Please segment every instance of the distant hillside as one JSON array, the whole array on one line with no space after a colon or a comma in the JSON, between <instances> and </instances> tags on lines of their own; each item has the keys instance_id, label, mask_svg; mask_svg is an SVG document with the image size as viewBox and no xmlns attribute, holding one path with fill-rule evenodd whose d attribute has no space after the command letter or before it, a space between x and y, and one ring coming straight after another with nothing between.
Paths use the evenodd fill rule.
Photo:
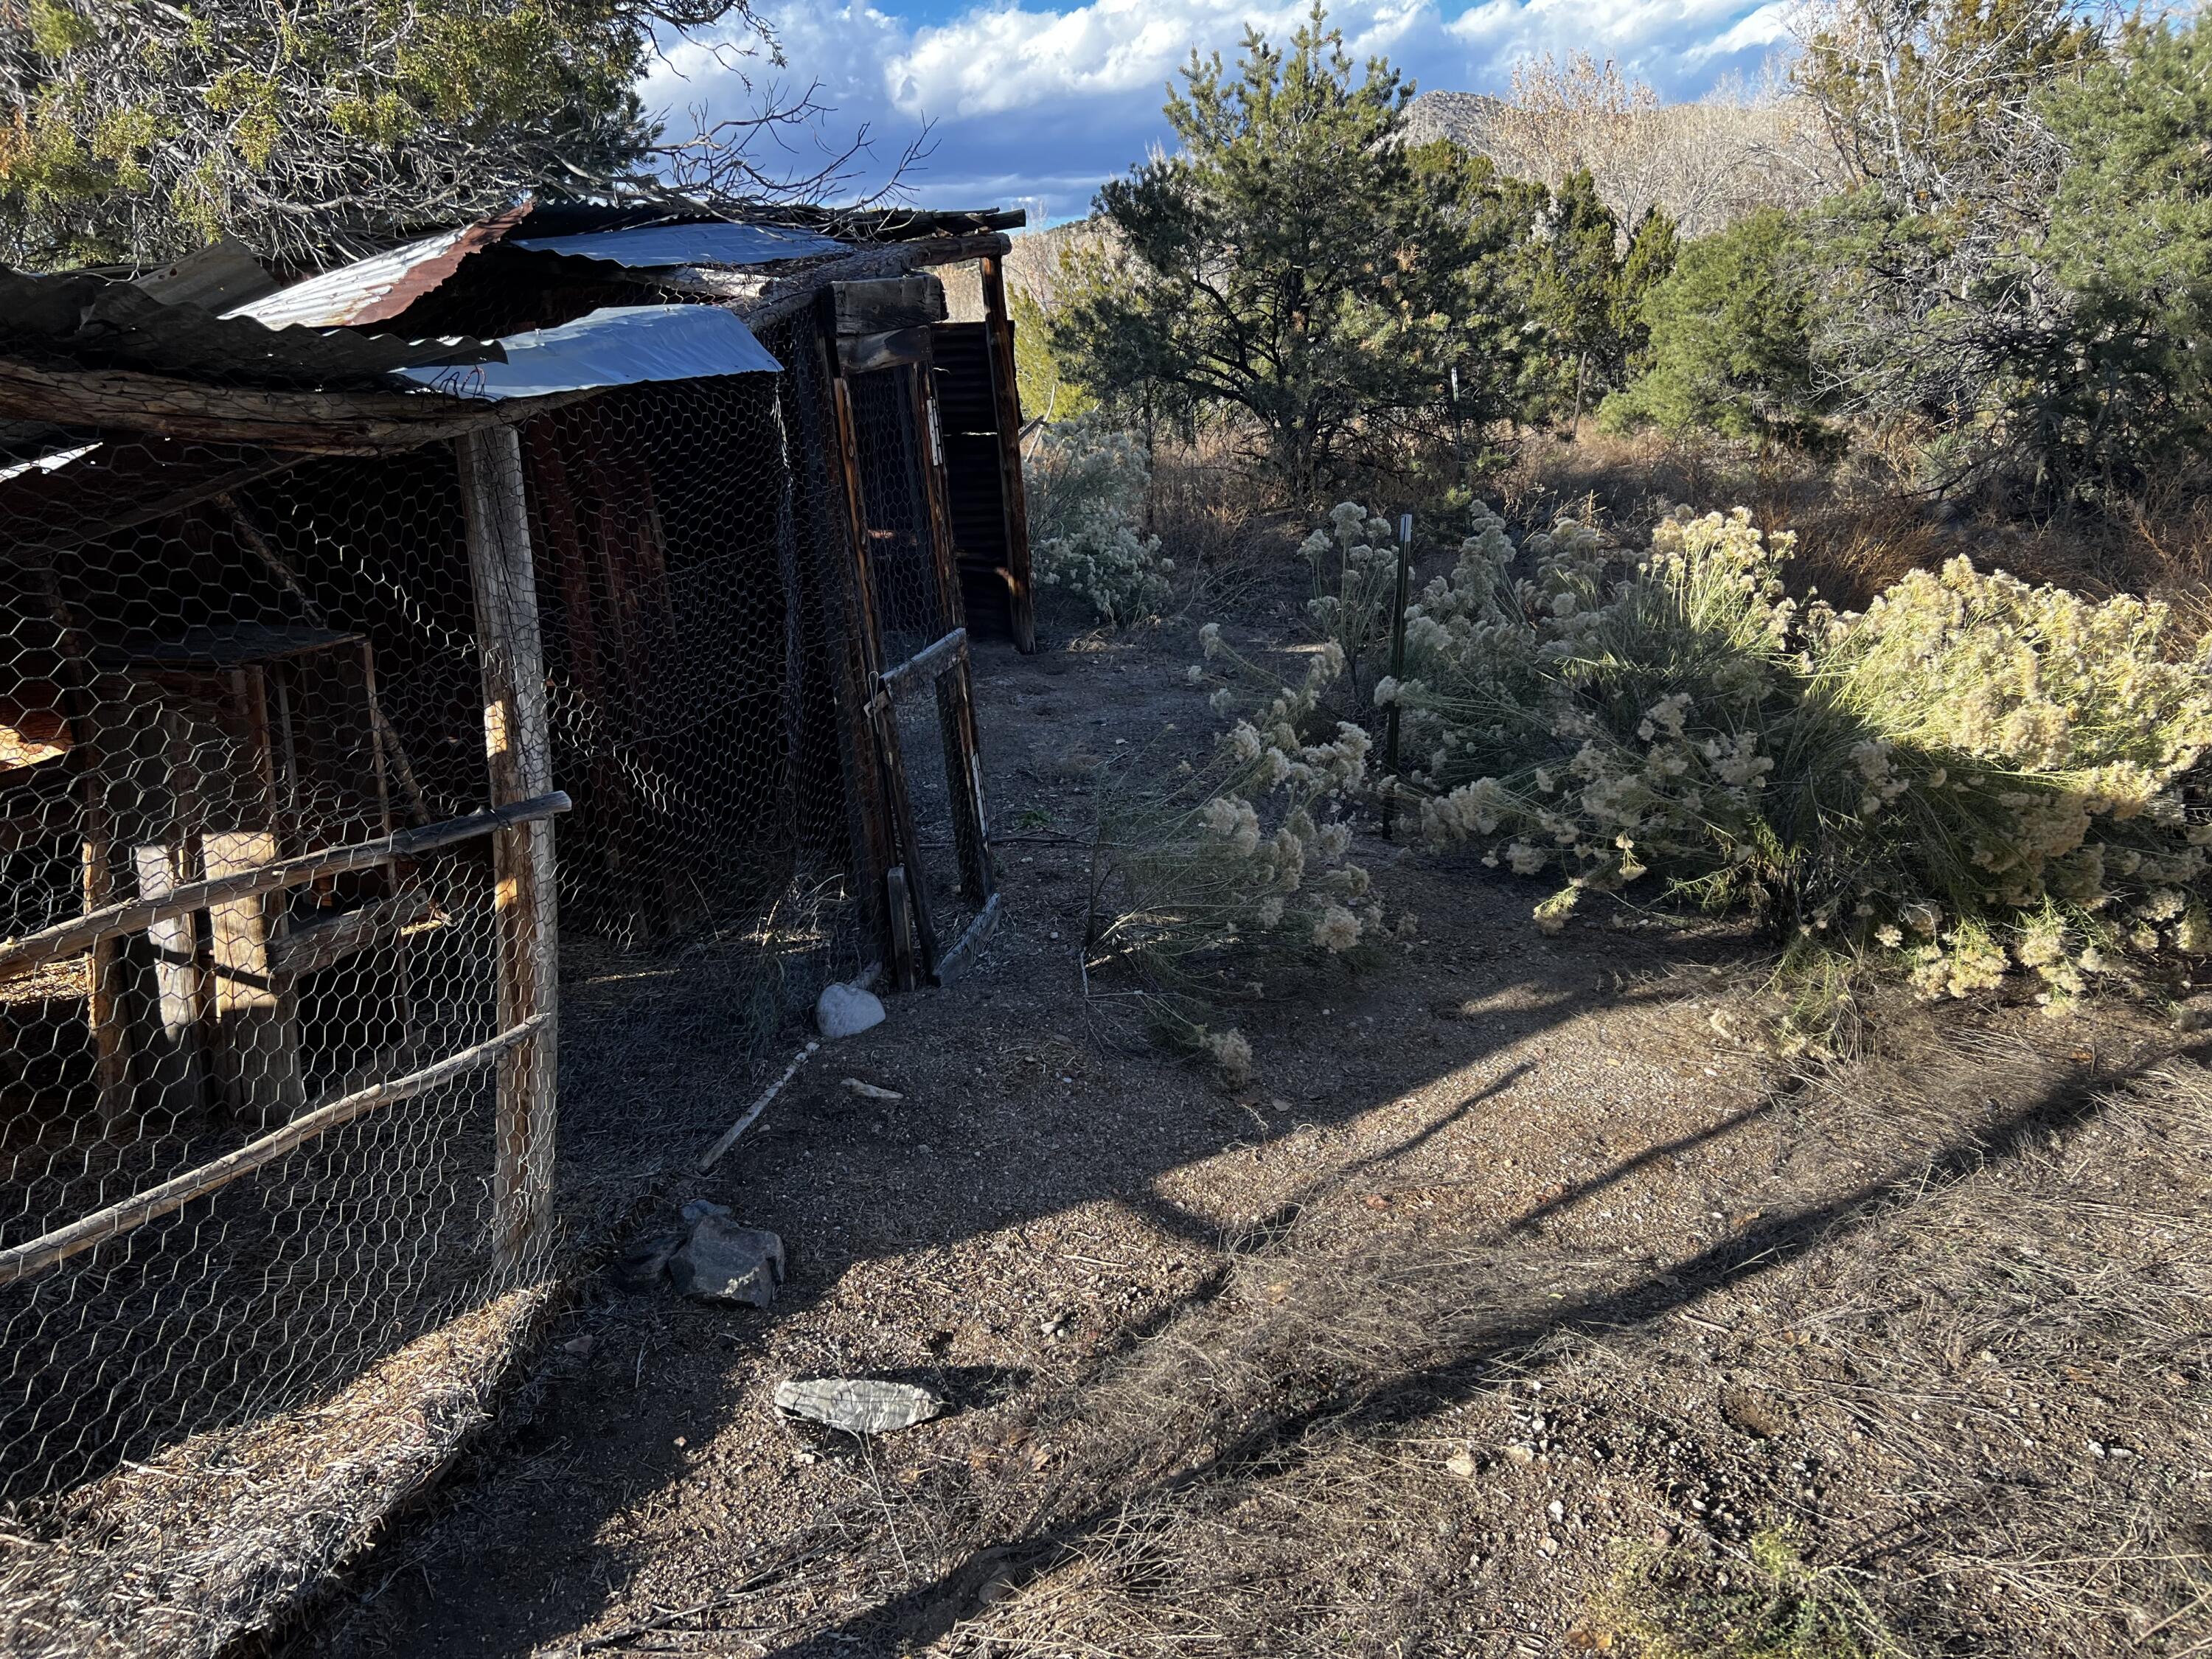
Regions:
<instances>
[{"instance_id":1,"label":"distant hillside","mask_svg":"<svg viewBox=\"0 0 2212 1659\"><path fill-rule=\"evenodd\" d=\"M1607 107L1534 106L1482 94L1433 90L1418 96L1407 109L1408 127L1416 143L1446 139L1486 157L1504 173L1556 187L1569 173L1587 166L1601 195L1626 229L1655 204L1663 206L1689 235L1709 234L1764 204L1792 208L1809 204L1838 183L1832 159L1808 107L1787 97L1674 104L1624 100Z\"/></svg>"},{"instance_id":2,"label":"distant hillside","mask_svg":"<svg viewBox=\"0 0 2212 1659\"><path fill-rule=\"evenodd\" d=\"M1060 258L1066 250L1098 233L1095 222L1085 220L1016 234L1004 267L1009 288L1026 293L1048 307L1054 295ZM981 320L983 314L979 275L973 264L946 268L939 273L945 283L951 319L957 321Z\"/></svg>"}]
</instances>

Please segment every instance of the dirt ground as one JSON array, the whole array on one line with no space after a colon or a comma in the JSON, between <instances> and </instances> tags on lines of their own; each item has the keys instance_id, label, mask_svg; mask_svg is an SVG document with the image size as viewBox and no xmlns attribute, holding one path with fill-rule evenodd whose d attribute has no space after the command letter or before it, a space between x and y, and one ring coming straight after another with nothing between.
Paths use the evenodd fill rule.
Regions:
<instances>
[{"instance_id":1,"label":"dirt ground","mask_svg":"<svg viewBox=\"0 0 2212 1659\"><path fill-rule=\"evenodd\" d=\"M1144 1039L1080 968L1087 818L1099 764L1169 721L1207 731L1185 627L1021 657L984 650L977 689L1006 919L969 977L892 1001L884 1026L823 1048L712 1176L685 1186L788 1241L790 1281L764 1315L593 1284L560 1324L504 1425L290 1649L340 1656L675 1652L724 1655L1538 1655L1591 1651L1812 1655L2212 1653L2211 1096L2166 1019L2118 1009L2052 1023L2024 1010L1894 1011L1863 1059L1795 1073L1753 1040L1754 943L1721 927L1623 927L1598 911L1549 939L1528 925L1540 889L1461 858L1413 854L1370 836L1353 852L1420 928L1381 962L1243 1012L1258 1077L1237 1091ZM951 1402L940 1420L865 1443L778 1419L769 1397L787 1377L857 1374L926 1382ZM669 1078L665 1112L691 1115L702 1147L744 1103L705 1075ZM1814 1632L1796 1646L1728 1646L1771 1615Z\"/></svg>"}]
</instances>

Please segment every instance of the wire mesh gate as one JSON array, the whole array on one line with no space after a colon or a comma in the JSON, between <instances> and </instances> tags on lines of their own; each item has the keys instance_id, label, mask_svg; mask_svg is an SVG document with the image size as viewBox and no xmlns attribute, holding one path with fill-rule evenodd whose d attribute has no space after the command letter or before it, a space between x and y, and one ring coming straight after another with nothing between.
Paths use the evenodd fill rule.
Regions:
<instances>
[{"instance_id":1,"label":"wire mesh gate","mask_svg":"<svg viewBox=\"0 0 2212 1659\"><path fill-rule=\"evenodd\" d=\"M942 423L933 368L933 326L943 318L942 289L917 295L910 283L840 284L823 296L821 315L859 568L854 587L865 614L866 712L895 841L884 884L893 969L901 984L953 976L987 934L996 915L962 594L946 488Z\"/></svg>"}]
</instances>

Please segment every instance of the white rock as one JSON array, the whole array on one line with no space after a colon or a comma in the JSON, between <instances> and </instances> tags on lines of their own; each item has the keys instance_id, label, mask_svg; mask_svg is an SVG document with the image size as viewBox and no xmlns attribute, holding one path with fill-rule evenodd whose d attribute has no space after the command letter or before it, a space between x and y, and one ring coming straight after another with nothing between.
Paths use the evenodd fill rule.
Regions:
<instances>
[{"instance_id":1,"label":"white rock","mask_svg":"<svg viewBox=\"0 0 2212 1659\"><path fill-rule=\"evenodd\" d=\"M832 983L823 988L817 1000L816 1017L818 1030L825 1039L836 1039L857 1035L882 1023L886 1016L883 1002L870 991L849 983Z\"/></svg>"},{"instance_id":2,"label":"white rock","mask_svg":"<svg viewBox=\"0 0 2212 1659\"><path fill-rule=\"evenodd\" d=\"M816 1378L783 1382L776 1389L774 1401L777 1410L857 1434L879 1434L902 1429L935 1417L943 1410L944 1401L930 1390L914 1385L867 1378Z\"/></svg>"}]
</instances>

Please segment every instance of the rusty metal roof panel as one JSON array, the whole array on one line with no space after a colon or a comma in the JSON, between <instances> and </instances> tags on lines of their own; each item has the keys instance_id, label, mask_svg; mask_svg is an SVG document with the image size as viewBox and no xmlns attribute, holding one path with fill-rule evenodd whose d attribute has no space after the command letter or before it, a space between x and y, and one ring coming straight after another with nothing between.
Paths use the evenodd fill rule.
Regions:
<instances>
[{"instance_id":1,"label":"rusty metal roof panel","mask_svg":"<svg viewBox=\"0 0 2212 1659\"><path fill-rule=\"evenodd\" d=\"M477 222L458 227L293 284L225 313L228 317L251 318L273 328L358 326L396 318L417 299L439 287L471 255L503 240L527 213L526 205Z\"/></svg>"},{"instance_id":2,"label":"rusty metal roof panel","mask_svg":"<svg viewBox=\"0 0 2212 1659\"><path fill-rule=\"evenodd\" d=\"M504 337L505 362L465 367L412 368L400 372L400 378L454 395L497 400L640 384L745 374L780 372L781 366L734 313L716 306L669 304L647 307L601 308L564 325Z\"/></svg>"},{"instance_id":3,"label":"rusty metal roof panel","mask_svg":"<svg viewBox=\"0 0 2212 1659\"><path fill-rule=\"evenodd\" d=\"M606 261L632 269L688 265L718 267L748 266L850 252L849 245L814 232L741 222L711 222L658 224L564 235L515 238L514 245L529 250Z\"/></svg>"},{"instance_id":4,"label":"rusty metal roof panel","mask_svg":"<svg viewBox=\"0 0 2212 1659\"><path fill-rule=\"evenodd\" d=\"M457 337L416 341L342 331L276 330L244 315L220 317L194 303L166 303L139 286L87 274L32 276L0 269L0 356L50 368L120 369L236 384L309 386L372 386L393 369L427 363L477 360L498 355L495 344Z\"/></svg>"}]
</instances>

